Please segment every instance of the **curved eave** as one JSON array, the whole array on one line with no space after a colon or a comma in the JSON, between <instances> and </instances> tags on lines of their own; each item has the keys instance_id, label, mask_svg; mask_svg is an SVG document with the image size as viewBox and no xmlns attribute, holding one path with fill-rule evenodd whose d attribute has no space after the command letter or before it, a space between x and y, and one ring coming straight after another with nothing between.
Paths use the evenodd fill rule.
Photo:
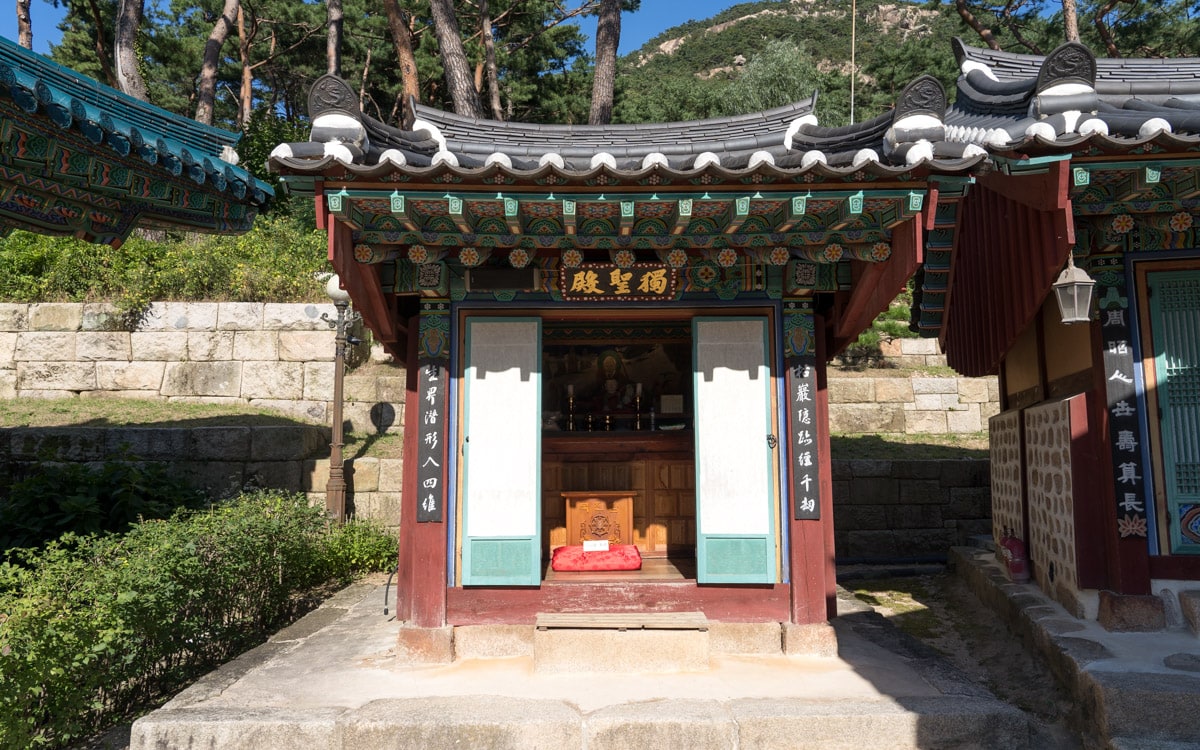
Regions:
<instances>
[{"instance_id":1,"label":"curved eave","mask_svg":"<svg viewBox=\"0 0 1200 750\"><path fill-rule=\"evenodd\" d=\"M615 184L648 184L652 177L657 176L659 185L678 182L702 190L718 183L742 183L757 177L765 181L793 180L812 177L832 180L887 179L933 174L959 174L967 172L986 160L986 156L980 155L959 159L926 159L907 166L892 166L869 161L859 165L835 166L817 162L805 167L789 168L763 163L751 168L729 169L712 164L698 170L678 170L656 166L633 171L615 170L603 165L581 172L565 170L549 164L534 170L513 169L496 164L478 168L454 167L444 163L426 167L399 167L391 163L371 165L348 164L330 156L313 159L272 157L267 164L274 171L284 175L319 176L385 182L403 178L416 183L440 183L457 186L465 184L495 188L506 183L529 184L570 187L572 183L585 185L592 190L602 190ZM598 187L599 181L607 184Z\"/></svg>"},{"instance_id":2,"label":"curved eave","mask_svg":"<svg viewBox=\"0 0 1200 750\"><path fill-rule=\"evenodd\" d=\"M1096 57L1096 88L1104 86L1120 86L1122 82L1138 82L1136 89L1139 93L1156 93L1159 87L1164 93L1172 81L1176 83L1200 79L1200 58L1112 58ZM988 65L998 79L1008 81L1036 78L1045 59L1043 55L1024 54L967 45L962 39L956 37L953 41L953 49L960 66L965 60Z\"/></svg>"}]
</instances>

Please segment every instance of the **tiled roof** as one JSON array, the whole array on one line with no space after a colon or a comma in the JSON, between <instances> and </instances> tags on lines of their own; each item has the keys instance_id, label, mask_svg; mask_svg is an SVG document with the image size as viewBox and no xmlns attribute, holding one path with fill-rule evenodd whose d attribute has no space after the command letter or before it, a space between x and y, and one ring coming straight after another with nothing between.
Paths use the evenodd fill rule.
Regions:
<instances>
[{"instance_id":1,"label":"tiled roof","mask_svg":"<svg viewBox=\"0 0 1200 750\"><path fill-rule=\"evenodd\" d=\"M0 97L11 99L19 109L31 115L39 113L53 121L59 128L76 130L98 149L106 148L119 157L138 157L145 170L188 178L196 184L226 194L229 200L257 207L265 205L274 195L271 187L231 161L237 160L232 148L242 136L202 124L135 99L57 64L0 36Z\"/></svg>"},{"instance_id":2,"label":"tiled roof","mask_svg":"<svg viewBox=\"0 0 1200 750\"><path fill-rule=\"evenodd\" d=\"M308 102L313 124L311 142L282 144L272 153L271 166L290 174L319 173L338 162L352 174L376 178L398 169L416 177L431 177L448 170L460 175L485 175L497 168L534 177L550 171L581 178L605 171L620 177L635 177L655 168L674 175L710 172L723 177L737 177L760 171L795 175L810 172L823 176L847 176L860 170L889 177L921 168L952 172L967 171L984 157L983 150L971 144L946 142L941 121L946 94L935 79L924 75L906 88L896 109L872 120L839 128L820 127L816 115L816 97L764 112L713 119L670 123L597 126L544 125L476 120L416 104L407 128L392 128L359 111L353 90L339 78L327 75L315 83Z\"/></svg>"}]
</instances>

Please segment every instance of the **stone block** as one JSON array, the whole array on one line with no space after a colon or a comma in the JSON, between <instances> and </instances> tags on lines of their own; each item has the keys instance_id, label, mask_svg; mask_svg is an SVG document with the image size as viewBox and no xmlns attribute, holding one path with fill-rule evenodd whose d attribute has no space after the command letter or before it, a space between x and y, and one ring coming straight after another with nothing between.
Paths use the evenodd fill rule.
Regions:
<instances>
[{"instance_id":1,"label":"stone block","mask_svg":"<svg viewBox=\"0 0 1200 750\"><path fill-rule=\"evenodd\" d=\"M941 472L941 486L946 487L965 487L969 488L990 487L990 461L986 459L961 459L940 462Z\"/></svg>"},{"instance_id":2,"label":"stone block","mask_svg":"<svg viewBox=\"0 0 1200 750\"><path fill-rule=\"evenodd\" d=\"M16 303L0 303L0 331L13 332L29 331L29 305Z\"/></svg>"},{"instance_id":3,"label":"stone block","mask_svg":"<svg viewBox=\"0 0 1200 750\"><path fill-rule=\"evenodd\" d=\"M727 706L716 700L684 699L670 699L659 701L620 704L606 707L589 714L584 721L584 746L589 750L628 750L632 748L685 748L689 750L723 750L745 746L738 743L736 726Z\"/></svg>"},{"instance_id":4,"label":"stone block","mask_svg":"<svg viewBox=\"0 0 1200 750\"><path fill-rule=\"evenodd\" d=\"M985 403L989 401L988 378L960 378L958 381L958 394L961 401L965 403Z\"/></svg>"},{"instance_id":5,"label":"stone block","mask_svg":"<svg viewBox=\"0 0 1200 750\"><path fill-rule=\"evenodd\" d=\"M62 428L17 428L10 435L10 449L12 457L19 460L89 462L102 460L106 457L104 429L64 427Z\"/></svg>"},{"instance_id":6,"label":"stone block","mask_svg":"<svg viewBox=\"0 0 1200 750\"><path fill-rule=\"evenodd\" d=\"M131 343L132 357L137 360L178 361L185 361L188 357L188 334L184 332L166 332L162 331L142 332L131 332L130 339Z\"/></svg>"},{"instance_id":7,"label":"stone block","mask_svg":"<svg viewBox=\"0 0 1200 750\"><path fill-rule=\"evenodd\" d=\"M943 462L936 460L925 460L916 459L912 460L893 460L890 475L898 479L940 479L942 472L941 467Z\"/></svg>"},{"instance_id":8,"label":"stone block","mask_svg":"<svg viewBox=\"0 0 1200 750\"><path fill-rule=\"evenodd\" d=\"M943 505L947 499L946 490L941 487L938 479L910 479L898 482L899 492L899 501L901 505Z\"/></svg>"},{"instance_id":9,"label":"stone block","mask_svg":"<svg viewBox=\"0 0 1200 750\"><path fill-rule=\"evenodd\" d=\"M327 422L328 412L326 402L288 399L250 399L249 404L256 408L267 409L303 422L309 422L319 424Z\"/></svg>"},{"instance_id":10,"label":"stone block","mask_svg":"<svg viewBox=\"0 0 1200 750\"><path fill-rule=\"evenodd\" d=\"M69 390L33 389L18 389L15 397L22 399L61 400L80 397L81 392Z\"/></svg>"},{"instance_id":11,"label":"stone block","mask_svg":"<svg viewBox=\"0 0 1200 750\"><path fill-rule=\"evenodd\" d=\"M376 379L369 375L358 375L350 373L344 377L343 386L344 397L350 401L357 401L376 402L378 392Z\"/></svg>"},{"instance_id":12,"label":"stone block","mask_svg":"<svg viewBox=\"0 0 1200 750\"><path fill-rule=\"evenodd\" d=\"M892 543L897 556L904 558L926 558L932 555L944 556L956 542L956 535L954 529L938 528L911 528L894 531Z\"/></svg>"},{"instance_id":13,"label":"stone block","mask_svg":"<svg viewBox=\"0 0 1200 750\"><path fill-rule=\"evenodd\" d=\"M845 462L849 469L849 475L851 479L876 478L891 478L893 474L893 465L891 461L880 459L855 459Z\"/></svg>"},{"instance_id":14,"label":"stone block","mask_svg":"<svg viewBox=\"0 0 1200 750\"><path fill-rule=\"evenodd\" d=\"M187 336L187 358L193 361L217 361L234 359L233 353L234 331L206 331L188 331Z\"/></svg>"},{"instance_id":15,"label":"stone block","mask_svg":"<svg viewBox=\"0 0 1200 750\"><path fill-rule=\"evenodd\" d=\"M941 411L944 407L943 394L915 394L908 411Z\"/></svg>"},{"instance_id":16,"label":"stone block","mask_svg":"<svg viewBox=\"0 0 1200 750\"><path fill-rule=\"evenodd\" d=\"M114 427L106 430L105 443L107 453L111 456L126 456L146 460L159 460L170 461L188 458L189 430L181 428Z\"/></svg>"},{"instance_id":17,"label":"stone block","mask_svg":"<svg viewBox=\"0 0 1200 750\"><path fill-rule=\"evenodd\" d=\"M913 401L914 397L912 382L909 378L878 378L874 380L875 401L881 403L908 403Z\"/></svg>"},{"instance_id":18,"label":"stone block","mask_svg":"<svg viewBox=\"0 0 1200 750\"><path fill-rule=\"evenodd\" d=\"M1200 589L1182 591L1178 594L1180 607L1184 620L1188 628L1193 635L1200 636Z\"/></svg>"},{"instance_id":19,"label":"stone block","mask_svg":"<svg viewBox=\"0 0 1200 750\"><path fill-rule=\"evenodd\" d=\"M622 630L614 628L551 628L536 630L534 634L534 671L540 673L637 673L703 671L709 669L709 634L707 630L657 629L643 628ZM580 654L603 654L603 658L581 659Z\"/></svg>"},{"instance_id":20,"label":"stone block","mask_svg":"<svg viewBox=\"0 0 1200 750\"><path fill-rule=\"evenodd\" d=\"M944 410L951 411L964 411L968 409L969 405L960 403L958 393L952 394L941 394L941 406Z\"/></svg>"},{"instance_id":21,"label":"stone block","mask_svg":"<svg viewBox=\"0 0 1200 750\"><path fill-rule=\"evenodd\" d=\"M344 405L343 416L348 430L358 433L377 435L400 431L399 420L394 407L390 403L378 402L349 402Z\"/></svg>"},{"instance_id":22,"label":"stone block","mask_svg":"<svg viewBox=\"0 0 1200 750\"><path fill-rule=\"evenodd\" d=\"M118 391L149 391L157 394L162 385L165 363L160 361L138 362L118 362L108 361L95 363L96 385L99 390Z\"/></svg>"},{"instance_id":23,"label":"stone block","mask_svg":"<svg viewBox=\"0 0 1200 750\"><path fill-rule=\"evenodd\" d=\"M213 396L170 396L165 398L169 402L211 404L227 406L242 406L246 403L243 399L235 397Z\"/></svg>"},{"instance_id":24,"label":"stone block","mask_svg":"<svg viewBox=\"0 0 1200 750\"><path fill-rule=\"evenodd\" d=\"M16 371L17 385L18 391L31 390L57 390L78 391L95 390L97 386L95 363L89 362L19 362Z\"/></svg>"},{"instance_id":25,"label":"stone block","mask_svg":"<svg viewBox=\"0 0 1200 750\"><path fill-rule=\"evenodd\" d=\"M745 655L763 655L774 656L782 653L782 633L780 624L772 622L764 623L741 623L712 621L709 626L710 651L714 654Z\"/></svg>"},{"instance_id":26,"label":"stone block","mask_svg":"<svg viewBox=\"0 0 1200 750\"><path fill-rule=\"evenodd\" d=\"M885 513L887 521L886 527L901 532L916 530L939 529L944 528L943 519L940 507L933 505L904 504L902 499L902 504L887 507Z\"/></svg>"},{"instance_id":27,"label":"stone block","mask_svg":"<svg viewBox=\"0 0 1200 750\"><path fill-rule=\"evenodd\" d=\"M151 401L161 399L158 390L141 390L137 389L129 390L124 389L118 390L112 390L99 389L91 391L82 391L77 396L82 399L121 399Z\"/></svg>"},{"instance_id":28,"label":"stone block","mask_svg":"<svg viewBox=\"0 0 1200 750\"><path fill-rule=\"evenodd\" d=\"M978 404L966 404L965 410L956 410L946 411L947 432L958 434L981 432L984 428L984 422L981 415Z\"/></svg>"},{"instance_id":29,"label":"stone block","mask_svg":"<svg viewBox=\"0 0 1200 750\"><path fill-rule=\"evenodd\" d=\"M325 401L331 401L333 393L333 384L334 366L332 362L307 362L303 364L304 387L303 397L308 400Z\"/></svg>"},{"instance_id":30,"label":"stone block","mask_svg":"<svg viewBox=\"0 0 1200 750\"><path fill-rule=\"evenodd\" d=\"M240 396L247 399L300 399L303 394L303 365L295 362L263 361L248 361L244 364Z\"/></svg>"},{"instance_id":31,"label":"stone block","mask_svg":"<svg viewBox=\"0 0 1200 750\"><path fill-rule=\"evenodd\" d=\"M125 317L121 310L111 303L82 303L80 331L111 331L126 330L126 324Z\"/></svg>"},{"instance_id":32,"label":"stone block","mask_svg":"<svg viewBox=\"0 0 1200 750\"><path fill-rule=\"evenodd\" d=\"M529 625L513 625L497 624L491 625L459 626L454 628L455 660L508 658L515 657L531 657L533 653L533 640L534 628Z\"/></svg>"},{"instance_id":33,"label":"stone block","mask_svg":"<svg viewBox=\"0 0 1200 750\"><path fill-rule=\"evenodd\" d=\"M348 508L348 512L357 518L370 519L390 528L398 528L401 523L401 493L395 492L375 492L355 492L350 496Z\"/></svg>"},{"instance_id":34,"label":"stone block","mask_svg":"<svg viewBox=\"0 0 1200 750\"><path fill-rule=\"evenodd\" d=\"M275 489L291 492L301 492L301 475L302 461L268 461L266 462L252 462L245 465L244 488Z\"/></svg>"},{"instance_id":35,"label":"stone block","mask_svg":"<svg viewBox=\"0 0 1200 750\"><path fill-rule=\"evenodd\" d=\"M404 404L406 397L406 381L407 377L404 373L404 368L396 368L399 374L381 376L377 377L376 395L379 400L397 404Z\"/></svg>"},{"instance_id":36,"label":"stone block","mask_svg":"<svg viewBox=\"0 0 1200 750\"><path fill-rule=\"evenodd\" d=\"M189 396L237 398L241 397L242 364L238 362L226 361L222 362L171 362L166 365L162 392L168 396Z\"/></svg>"},{"instance_id":37,"label":"stone block","mask_svg":"<svg viewBox=\"0 0 1200 750\"><path fill-rule=\"evenodd\" d=\"M380 459L378 487L380 491L402 492L403 488L403 459L384 459Z\"/></svg>"},{"instance_id":38,"label":"stone block","mask_svg":"<svg viewBox=\"0 0 1200 750\"><path fill-rule=\"evenodd\" d=\"M783 639L783 653L790 656L801 655L827 657L835 657L837 653L837 641L836 632L828 622L805 624L783 623L782 627Z\"/></svg>"},{"instance_id":39,"label":"stone block","mask_svg":"<svg viewBox=\"0 0 1200 750\"><path fill-rule=\"evenodd\" d=\"M17 378L15 370L0 370L0 399L15 399L17 396Z\"/></svg>"},{"instance_id":40,"label":"stone block","mask_svg":"<svg viewBox=\"0 0 1200 750\"><path fill-rule=\"evenodd\" d=\"M328 457L319 459L308 459L304 461L301 471L301 489L306 492L313 493L324 493L329 479L329 467L330 463Z\"/></svg>"},{"instance_id":41,"label":"stone block","mask_svg":"<svg viewBox=\"0 0 1200 750\"><path fill-rule=\"evenodd\" d=\"M994 417L1000 413L1000 405L998 401L991 401L980 405L980 413L981 423L986 425Z\"/></svg>"},{"instance_id":42,"label":"stone block","mask_svg":"<svg viewBox=\"0 0 1200 750\"><path fill-rule=\"evenodd\" d=\"M227 302L218 304L216 328L220 330L259 331L263 328L263 304L248 302Z\"/></svg>"},{"instance_id":43,"label":"stone block","mask_svg":"<svg viewBox=\"0 0 1200 750\"><path fill-rule=\"evenodd\" d=\"M332 361L336 353L335 332L318 330L308 331L285 330L278 332L278 358L287 361L309 362Z\"/></svg>"},{"instance_id":44,"label":"stone block","mask_svg":"<svg viewBox=\"0 0 1200 750\"><path fill-rule=\"evenodd\" d=\"M169 331L173 332L186 331L189 327L188 302L154 302L149 305L138 327L139 331L152 332L160 332Z\"/></svg>"},{"instance_id":45,"label":"stone block","mask_svg":"<svg viewBox=\"0 0 1200 750\"><path fill-rule=\"evenodd\" d=\"M11 369L16 369L14 364L18 334L14 332L0 332L0 370Z\"/></svg>"},{"instance_id":46,"label":"stone block","mask_svg":"<svg viewBox=\"0 0 1200 750\"><path fill-rule=\"evenodd\" d=\"M835 493L835 503L839 503L835 517L837 527L847 530L886 530L890 528L886 509L891 506L871 505L846 505L842 498Z\"/></svg>"},{"instance_id":47,"label":"stone block","mask_svg":"<svg viewBox=\"0 0 1200 750\"><path fill-rule=\"evenodd\" d=\"M948 430L946 413L942 411L910 411L904 413L904 433L911 434L944 433Z\"/></svg>"},{"instance_id":48,"label":"stone block","mask_svg":"<svg viewBox=\"0 0 1200 750\"><path fill-rule=\"evenodd\" d=\"M250 444L250 428L245 426L215 426L211 427L196 427L189 430L189 441L186 455L193 460L224 461L243 461L249 456Z\"/></svg>"},{"instance_id":49,"label":"stone block","mask_svg":"<svg viewBox=\"0 0 1200 750\"><path fill-rule=\"evenodd\" d=\"M454 657L453 638L453 625L439 628L424 628L402 625L399 629L397 641L396 654L397 662L401 665L446 664L451 663Z\"/></svg>"},{"instance_id":50,"label":"stone block","mask_svg":"<svg viewBox=\"0 0 1200 750\"><path fill-rule=\"evenodd\" d=\"M944 517L959 519L978 519L990 516L991 498L990 488L986 487L957 487L949 488L949 501L944 508Z\"/></svg>"},{"instance_id":51,"label":"stone block","mask_svg":"<svg viewBox=\"0 0 1200 750\"><path fill-rule=\"evenodd\" d=\"M333 744L311 744L309 748L358 748L362 750L438 750L453 748L473 749L572 750L584 747L579 711L564 702L553 700L490 696L485 699L465 699L459 695L438 697L377 700L355 709L343 721L340 742Z\"/></svg>"},{"instance_id":52,"label":"stone block","mask_svg":"<svg viewBox=\"0 0 1200 750\"><path fill-rule=\"evenodd\" d=\"M18 333L15 347L14 360L18 361L41 362L67 362L75 360L76 333L44 332L30 332Z\"/></svg>"},{"instance_id":53,"label":"stone block","mask_svg":"<svg viewBox=\"0 0 1200 750\"><path fill-rule=\"evenodd\" d=\"M264 303L263 308L263 328L270 330L329 330L329 325L319 316L327 308L332 309L332 305L323 305L296 303ZM332 313L329 317L336 317Z\"/></svg>"},{"instance_id":54,"label":"stone block","mask_svg":"<svg viewBox=\"0 0 1200 750\"><path fill-rule=\"evenodd\" d=\"M323 428L300 426L252 426L251 433L250 459L256 461L271 461L304 460L320 454L328 449L329 439L329 432Z\"/></svg>"},{"instance_id":55,"label":"stone block","mask_svg":"<svg viewBox=\"0 0 1200 750\"><path fill-rule=\"evenodd\" d=\"M845 545L839 543L837 549L838 559L855 560L895 559L898 555L898 546L895 532L890 530L860 531L856 530L848 533Z\"/></svg>"},{"instance_id":56,"label":"stone block","mask_svg":"<svg viewBox=\"0 0 1200 750\"><path fill-rule=\"evenodd\" d=\"M937 338L905 338L899 340L901 353L905 355L937 355L941 354Z\"/></svg>"},{"instance_id":57,"label":"stone block","mask_svg":"<svg viewBox=\"0 0 1200 750\"><path fill-rule=\"evenodd\" d=\"M76 335L76 359L82 361L129 361L131 357L130 334L126 332L87 332Z\"/></svg>"},{"instance_id":58,"label":"stone block","mask_svg":"<svg viewBox=\"0 0 1200 750\"><path fill-rule=\"evenodd\" d=\"M364 457L346 461L345 475L350 488L353 492L373 492L378 490L380 459L371 457Z\"/></svg>"},{"instance_id":59,"label":"stone block","mask_svg":"<svg viewBox=\"0 0 1200 750\"><path fill-rule=\"evenodd\" d=\"M1111 632L1150 632L1162 630L1166 625L1165 607L1162 599L1153 595L1125 595L1102 589L1099 593L1099 607L1097 619L1100 625Z\"/></svg>"},{"instance_id":60,"label":"stone block","mask_svg":"<svg viewBox=\"0 0 1200 750\"><path fill-rule=\"evenodd\" d=\"M278 332L272 331L250 330L239 330L235 332L232 359L246 361L275 361L279 359L279 351Z\"/></svg>"},{"instance_id":61,"label":"stone block","mask_svg":"<svg viewBox=\"0 0 1200 750\"><path fill-rule=\"evenodd\" d=\"M77 332L80 328L82 321L82 307L76 303L37 303L29 306L29 315L28 322L29 330L39 331Z\"/></svg>"},{"instance_id":62,"label":"stone block","mask_svg":"<svg viewBox=\"0 0 1200 750\"><path fill-rule=\"evenodd\" d=\"M899 484L895 479L888 477L864 477L850 480L850 493L856 497L857 502L865 505L869 504L890 505L899 503Z\"/></svg>"},{"instance_id":63,"label":"stone block","mask_svg":"<svg viewBox=\"0 0 1200 750\"><path fill-rule=\"evenodd\" d=\"M188 461L176 463L175 466L184 478L193 486L203 490L216 498L231 497L241 492L244 485L244 463L240 461Z\"/></svg>"},{"instance_id":64,"label":"stone block","mask_svg":"<svg viewBox=\"0 0 1200 750\"><path fill-rule=\"evenodd\" d=\"M830 379L828 390L830 403L851 403L858 404L875 402L874 380L870 378L840 377Z\"/></svg>"},{"instance_id":65,"label":"stone block","mask_svg":"<svg viewBox=\"0 0 1200 750\"><path fill-rule=\"evenodd\" d=\"M838 434L856 434L886 432L903 432L905 428L905 413L898 405L884 404L842 404L830 408L830 432Z\"/></svg>"},{"instance_id":66,"label":"stone block","mask_svg":"<svg viewBox=\"0 0 1200 750\"><path fill-rule=\"evenodd\" d=\"M257 708L252 711L243 706L161 709L138 719L132 726L127 747L131 750L157 750L161 748L220 748L224 750L259 750L266 747L275 750L306 750L341 747L342 728L338 725L345 713L345 708Z\"/></svg>"},{"instance_id":67,"label":"stone block","mask_svg":"<svg viewBox=\"0 0 1200 750\"><path fill-rule=\"evenodd\" d=\"M936 377L914 377L912 380L914 394L958 394L958 378L948 377L944 378Z\"/></svg>"}]
</instances>

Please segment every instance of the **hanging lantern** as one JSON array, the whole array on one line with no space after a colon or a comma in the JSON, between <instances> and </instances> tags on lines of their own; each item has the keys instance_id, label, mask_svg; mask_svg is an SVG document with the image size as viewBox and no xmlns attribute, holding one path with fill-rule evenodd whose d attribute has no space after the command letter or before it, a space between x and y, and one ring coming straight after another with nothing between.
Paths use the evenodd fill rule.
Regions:
<instances>
[{"instance_id":1,"label":"hanging lantern","mask_svg":"<svg viewBox=\"0 0 1200 750\"><path fill-rule=\"evenodd\" d=\"M1073 255L1069 255L1067 265L1053 285L1063 324L1085 323L1090 321L1091 302L1095 281L1084 271L1074 266Z\"/></svg>"}]
</instances>

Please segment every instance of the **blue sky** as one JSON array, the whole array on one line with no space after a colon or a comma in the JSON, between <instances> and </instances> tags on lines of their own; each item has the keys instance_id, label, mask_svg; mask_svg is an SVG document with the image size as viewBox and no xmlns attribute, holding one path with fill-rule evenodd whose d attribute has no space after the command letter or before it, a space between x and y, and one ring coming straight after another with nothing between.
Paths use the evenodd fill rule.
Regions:
<instances>
[{"instance_id":1,"label":"blue sky","mask_svg":"<svg viewBox=\"0 0 1200 750\"><path fill-rule=\"evenodd\" d=\"M666 29L690 20L706 19L727 8L738 3L734 0L688 0L684 3L677 0L642 0L640 11L623 15L620 53L624 54L637 49L646 41ZM31 10L35 51L46 54L50 44L57 43L59 36L57 25L65 11L65 7L56 8L47 0L33 0ZM17 34L15 12L10 1L0 12L0 34L15 41ZM594 33L595 20L589 19L580 25L589 36Z\"/></svg>"}]
</instances>

